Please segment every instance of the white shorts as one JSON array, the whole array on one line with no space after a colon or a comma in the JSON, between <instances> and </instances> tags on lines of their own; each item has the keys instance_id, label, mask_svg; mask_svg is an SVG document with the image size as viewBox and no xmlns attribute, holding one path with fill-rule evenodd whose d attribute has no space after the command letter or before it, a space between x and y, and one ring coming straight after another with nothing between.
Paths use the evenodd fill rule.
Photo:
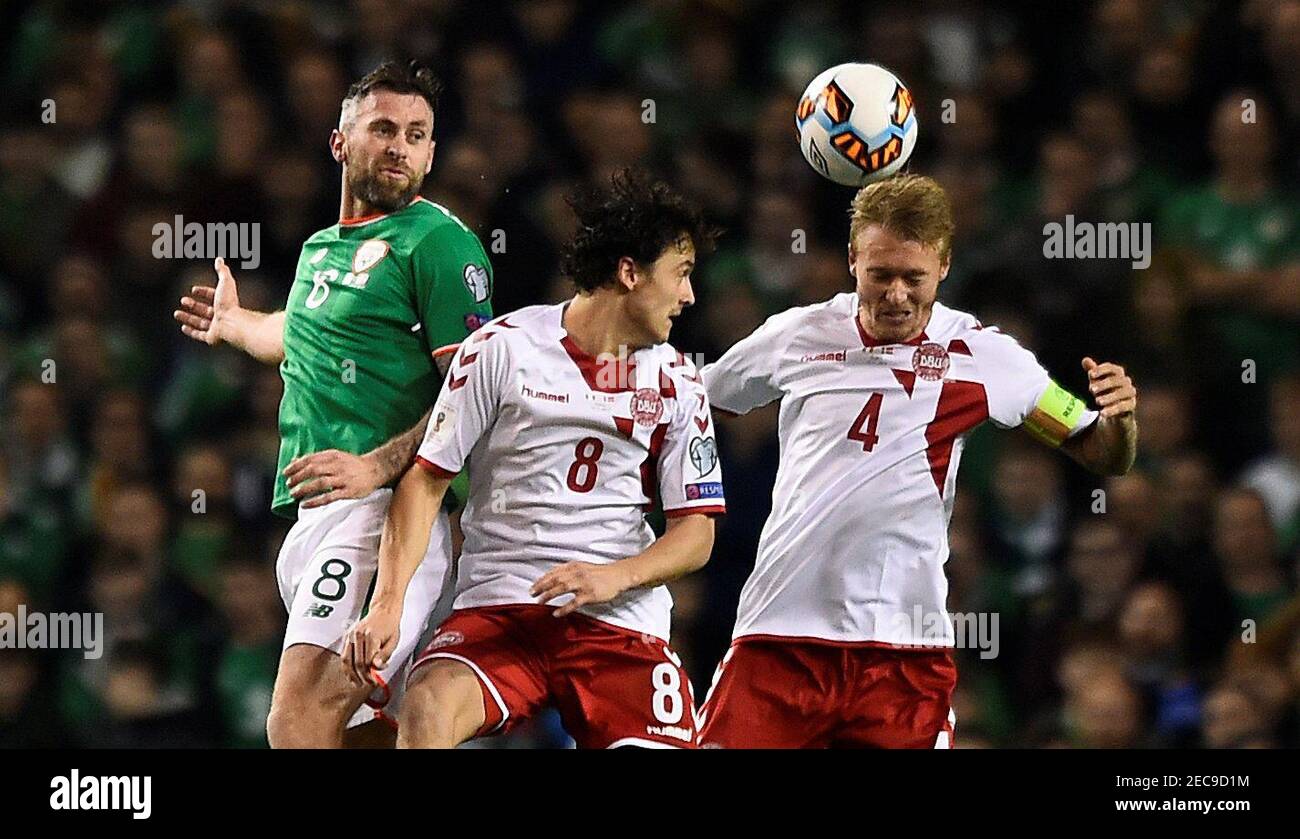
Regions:
<instances>
[{"instance_id":1,"label":"white shorts","mask_svg":"<svg viewBox=\"0 0 1300 839\"><path fill-rule=\"evenodd\" d=\"M276 569L280 593L289 615L282 649L298 644L310 644L340 653L346 632L362 617L368 606L377 574L380 539L392 489L380 489L361 499L339 500L319 508L299 510L299 518L287 535L279 553ZM450 614L454 591L452 583L451 539L448 515L442 510L434 523L426 556L412 578L404 601L398 646L381 676L388 687L374 691L348 723L348 728L378 719L395 720L412 654L420 648L421 638Z\"/></svg>"}]
</instances>

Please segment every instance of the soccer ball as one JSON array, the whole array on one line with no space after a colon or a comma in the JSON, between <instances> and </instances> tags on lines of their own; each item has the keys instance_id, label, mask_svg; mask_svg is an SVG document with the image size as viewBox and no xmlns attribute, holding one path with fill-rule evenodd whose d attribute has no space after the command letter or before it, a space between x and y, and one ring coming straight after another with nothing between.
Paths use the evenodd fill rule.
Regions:
<instances>
[{"instance_id":1,"label":"soccer ball","mask_svg":"<svg viewBox=\"0 0 1300 839\"><path fill-rule=\"evenodd\" d=\"M918 124L911 92L894 74L877 65L864 63L845 63L826 70L813 79L800 98L795 115L801 150L805 158L818 173L837 183L848 186L860 186L894 175L906 164L917 142Z\"/></svg>"}]
</instances>

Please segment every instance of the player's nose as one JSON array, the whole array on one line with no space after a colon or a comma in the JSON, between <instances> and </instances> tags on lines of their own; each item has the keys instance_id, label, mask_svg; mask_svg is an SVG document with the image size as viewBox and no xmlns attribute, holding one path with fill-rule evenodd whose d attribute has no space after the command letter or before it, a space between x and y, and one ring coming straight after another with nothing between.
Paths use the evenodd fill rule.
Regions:
<instances>
[{"instance_id":1,"label":"player's nose","mask_svg":"<svg viewBox=\"0 0 1300 839\"><path fill-rule=\"evenodd\" d=\"M695 302L695 298L691 281L689 277L687 277L684 284L683 290L683 294L679 296L679 305L683 308L693 305Z\"/></svg>"}]
</instances>

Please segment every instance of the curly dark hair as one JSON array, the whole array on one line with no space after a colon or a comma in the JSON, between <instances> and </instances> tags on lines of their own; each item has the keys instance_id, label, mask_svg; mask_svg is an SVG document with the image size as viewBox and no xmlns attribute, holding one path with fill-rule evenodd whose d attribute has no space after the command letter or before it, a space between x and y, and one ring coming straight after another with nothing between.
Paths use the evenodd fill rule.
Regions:
<instances>
[{"instance_id":1,"label":"curly dark hair","mask_svg":"<svg viewBox=\"0 0 1300 839\"><path fill-rule=\"evenodd\" d=\"M369 93L376 90L385 90L401 94L414 94L422 96L429 105L432 112L436 113L437 99L442 89L442 85L429 68L416 60L405 63L397 61L389 61L382 64L351 85L342 103L359 100Z\"/></svg>"},{"instance_id":2,"label":"curly dark hair","mask_svg":"<svg viewBox=\"0 0 1300 839\"><path fill-rule=\"evenodd\" d=\"M689 236L698 253L711 250L720 231L706 222L699 208L664 182L643 171L627 168L614 172L609 188L581 188L566 199L577 218L577 231L561 250L561 271L583 292L616 282L617 265L622 257L630 257L639 265L649 265L684 235Z\"/></svg>"}]
</instances>

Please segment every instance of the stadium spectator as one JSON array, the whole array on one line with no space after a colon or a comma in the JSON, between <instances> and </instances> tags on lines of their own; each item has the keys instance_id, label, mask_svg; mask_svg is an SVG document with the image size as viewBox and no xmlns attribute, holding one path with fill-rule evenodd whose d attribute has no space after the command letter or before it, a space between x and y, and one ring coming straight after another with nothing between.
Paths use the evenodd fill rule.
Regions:
<instances>
[{"instance_id":1,"label":"stadium spectator","mask_svg":"<svg viewBox=\"0 0 1300 839\"><path fill-rule=\"evenodd\" d=\"M1279 535L1279 547L1284 554L1293 551L1300 543L1300 375L1293 374L1276 380L1271 389L1270 414L1270 427L1273 449L1248 467L1241 476L1241 483L1259 493L1266 505L1274 528Z\"/></svg>"},{"instance_id":2,"label":"stadium spectator","mask_svg":"<svg viewBox=\"0 0 1300 839\"><path fill-rule=\"evenodd\" d=\"M1239 620L1265 621L1290 597L1292 585L1277 553L1277 541L1264 501L1256 492L1242 488L1231 488L1221 492L1216 506L1214 545L1222 573L1232 599L1235 612Z\"/></svg>"}]
</instances>

